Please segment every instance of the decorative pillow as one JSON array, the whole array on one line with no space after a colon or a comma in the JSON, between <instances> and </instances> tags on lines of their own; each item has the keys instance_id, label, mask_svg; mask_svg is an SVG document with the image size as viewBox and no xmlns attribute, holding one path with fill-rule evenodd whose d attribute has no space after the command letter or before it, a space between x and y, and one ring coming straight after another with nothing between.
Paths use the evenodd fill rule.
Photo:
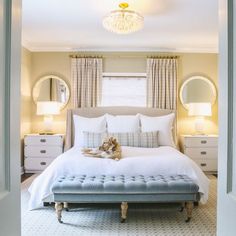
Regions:
<instances>
[{"instance_id":1,"label":"decorative pillow","mask_svg":"<svg viewBox=\"0 0 236 236\"><path fill-rule=\"evenodd\" d=\"M82 147L87 148L96 148L102 145L103 140L107 137L108 137L107 133L106 132L100 133L87 132L83 132L83 142L84 146Z\"/></svg>"},{"instance_id":2,"label":"decorative pillow","mask_svg":"<svg viewBox=\"0 0 236 236\"><path fill-rule=\"evenodd\" d=\"M120 145L123 146L141 147L150 148L157 148L158 146L158 132L156 131L154 132L145 132L125 133L96 133L84 132L84 147L89 148L94 148L99 147L102 143L103 139L107 137L115 137Z\"/></svg>"},{"instance_id":3,"label":"decorative pillow","mask_svg":"<svg viewBox=\"0 0 236 236\"><path fill-rule=\"evenodd\" d=\"M108 135L116 138L122 147L123 146L142 147L149 148L157 148L158 146L158 132L156 131L154 132L144 132L126 133L108 133Z\"/></svg>"},{"instance_id":4,"label":"decorative pillow","mask_svg":"<svg viewBox=\"0 0 236 236\"><path fill-rule=\"evenodd\" d=\"M99 133L106 132L106 121L105 116L103 116L95 118L89 118L76 115L73 116L74 122L74 127L75 133L74 142L74 146L78 146L83 147L84 145L83 132L85 131L90 132L94 132Z\"/></svg>"},{"instance_id":5,"label":"decorative pillow","mask_svg":"<svg viewBox=\"0 0 236 236\"><path fill-rule=\"evenodd\" d=\"M161 146L169 146L176 147L176 146L173 140L173 135L172 131L173 127L173 122L176 114L172 113L171 114L163 116L153 117L147 116L140 114L141 127L141 131L144 132L149 132L158 131L158 144Z\"/></svg>"},{"instance_id":6,"label":"decorative pillow","mask_svg":"<svg viewBox=\"0 0 236 236\"><path fill-rule=\"evenodd\" d=\"M108 114L106 114L107 127L108 133L118 133L136 132L140 131L139 119L139 115L131 116L133 115L123 115L115 116Z\"/></svg>"}]
</instances>

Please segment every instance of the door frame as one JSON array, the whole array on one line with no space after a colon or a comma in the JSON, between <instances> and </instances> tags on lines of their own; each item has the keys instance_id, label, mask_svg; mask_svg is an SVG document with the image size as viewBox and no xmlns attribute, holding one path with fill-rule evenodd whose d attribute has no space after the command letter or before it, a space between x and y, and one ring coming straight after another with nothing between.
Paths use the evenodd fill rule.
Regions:
<instances>
[{"instance_id":1,"label":"door frame","mask_svg":"<svg viewBox=\"0 0 236 236\"><path fill-rule=\"evenodd\" d=\"M218 179L217 210L217 235L228 236L235 235L236 229L235 218L236 220L236 191L235 187L236 181L235 177L236 173L236 154L235 150L236 126L236 107L235 98L236 94L235 90L236 86L235 79L236 81L236 46L234 42L236 43L236 29L234 29L234 24L236 27L236 19L235 15L236 11L236 0L219 0L219 18L220 22L219 49L219 122L219 129L220 133L219 140L218 171L219 175Z\"/></svg>"},{"instance_id":2,"label":"door frame","mask_svg":"<svg viewBox=\"0 0 236 236\"><path fill-rule=\"evenodd\" d=\"M4 160L5 164L4 163L5 173L4 172L5 179L2 190L0 193L0 207L1 211L0 218L0 231L1 235L6 235L13 236L21 234L20 217L20 138L20 85L21 49L21 0L0 0L1 22L1 28L3 33L1 39L0 65L1 69L0 74L0 78L4 91L0 94L1 104L1 108L0 121L2 125L0 132L1 138L1 156Z\"/></svg>"}]
</instances>

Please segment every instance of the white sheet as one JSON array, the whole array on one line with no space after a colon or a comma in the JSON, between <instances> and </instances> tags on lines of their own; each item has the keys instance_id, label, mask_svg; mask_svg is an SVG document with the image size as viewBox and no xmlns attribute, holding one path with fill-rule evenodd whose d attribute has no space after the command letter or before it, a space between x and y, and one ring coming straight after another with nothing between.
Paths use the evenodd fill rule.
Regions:
<instances>
[{"instance_id":1,"label":"white sheet","mask_svg":"<svg viewBox=\"0 0 236 236\"><path fill-rule=\"evenodd\" d=\"M153 148L122 147L122 159L119 161L89 157L85 157L82 155L79 147L74 147L56 158L46 170L34 180L29 189L31 195L29 203L29 209L33 209L42 207L42 200L51 194L51 187L56 178L62 175L78 175L82 174L91 175L100 175L104 174L109 175L157 175L161 174L166 175L174 175L183 174L189 176L193 181L199 185L199 191L201 194L201 202L206 203L208 196L209 180L198 166L189 158L172 147L163 146L165 147Z\"/></svg>"}]
</instances>

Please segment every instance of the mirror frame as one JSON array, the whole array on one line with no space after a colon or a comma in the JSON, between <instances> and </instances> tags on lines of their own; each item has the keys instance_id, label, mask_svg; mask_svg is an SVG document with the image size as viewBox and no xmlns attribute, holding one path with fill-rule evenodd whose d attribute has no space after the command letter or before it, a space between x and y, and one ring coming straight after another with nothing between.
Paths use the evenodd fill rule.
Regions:
<instances>
[{"instance_id":1,"label":"mirror frame","mask_svg":"<svg viewBox=\"0 0 236 236\"><path fill-rule=\"evenodd\" d=\"M34 91L37 85L39 85L39 84L47 79L54 78L59 80L65 83L66 88L69 92L68 99L66 103L62 106L61 105L60 111L61 111L66 107L69 102L71 94L70 89L66 81L60 77L52 74L48 75L47 75L39 78L34 85L32 89L32 98L34 102L35 105L37 105L37 102L34 97Z\"/></svg>"},{"instance_id":2,"label":"mirror frame","mask_svg":"<svg viewBox=\"0 0 236 236\"><path fill-rule=\"evenodd\" d=\"M185 80L181 86L180 89L179 95L181 103L186 110L188 110L188 106L184 103L182 94L183 92L183 90L187 83L188 83L193 80L198 79L200 79L208 83L211 89L212 89L213 94L214 98L213 96L213 102L210 104L213 106L215 104L217 96L217 92L215 84L208 78L204 76L200 76L196 75L194 76L192 76Z\"/></svg>"}]
</instances>

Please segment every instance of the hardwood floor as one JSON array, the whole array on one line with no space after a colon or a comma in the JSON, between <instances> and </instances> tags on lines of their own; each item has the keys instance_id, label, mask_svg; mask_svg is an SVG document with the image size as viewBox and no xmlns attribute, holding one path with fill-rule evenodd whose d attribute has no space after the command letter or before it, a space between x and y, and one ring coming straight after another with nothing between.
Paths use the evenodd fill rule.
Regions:
<instances>
[{"instance_id":1,"label":"hardwood floor","mask_svg":"<svg viewBox=\"0 0 236 236\"><path fill-rule=\"evenodd\" d=\"M25 173L21 175L21 183L25 181L25 180L33 175L33 173L26 173L28 174Z\"/></svg>"}]
</instances>

